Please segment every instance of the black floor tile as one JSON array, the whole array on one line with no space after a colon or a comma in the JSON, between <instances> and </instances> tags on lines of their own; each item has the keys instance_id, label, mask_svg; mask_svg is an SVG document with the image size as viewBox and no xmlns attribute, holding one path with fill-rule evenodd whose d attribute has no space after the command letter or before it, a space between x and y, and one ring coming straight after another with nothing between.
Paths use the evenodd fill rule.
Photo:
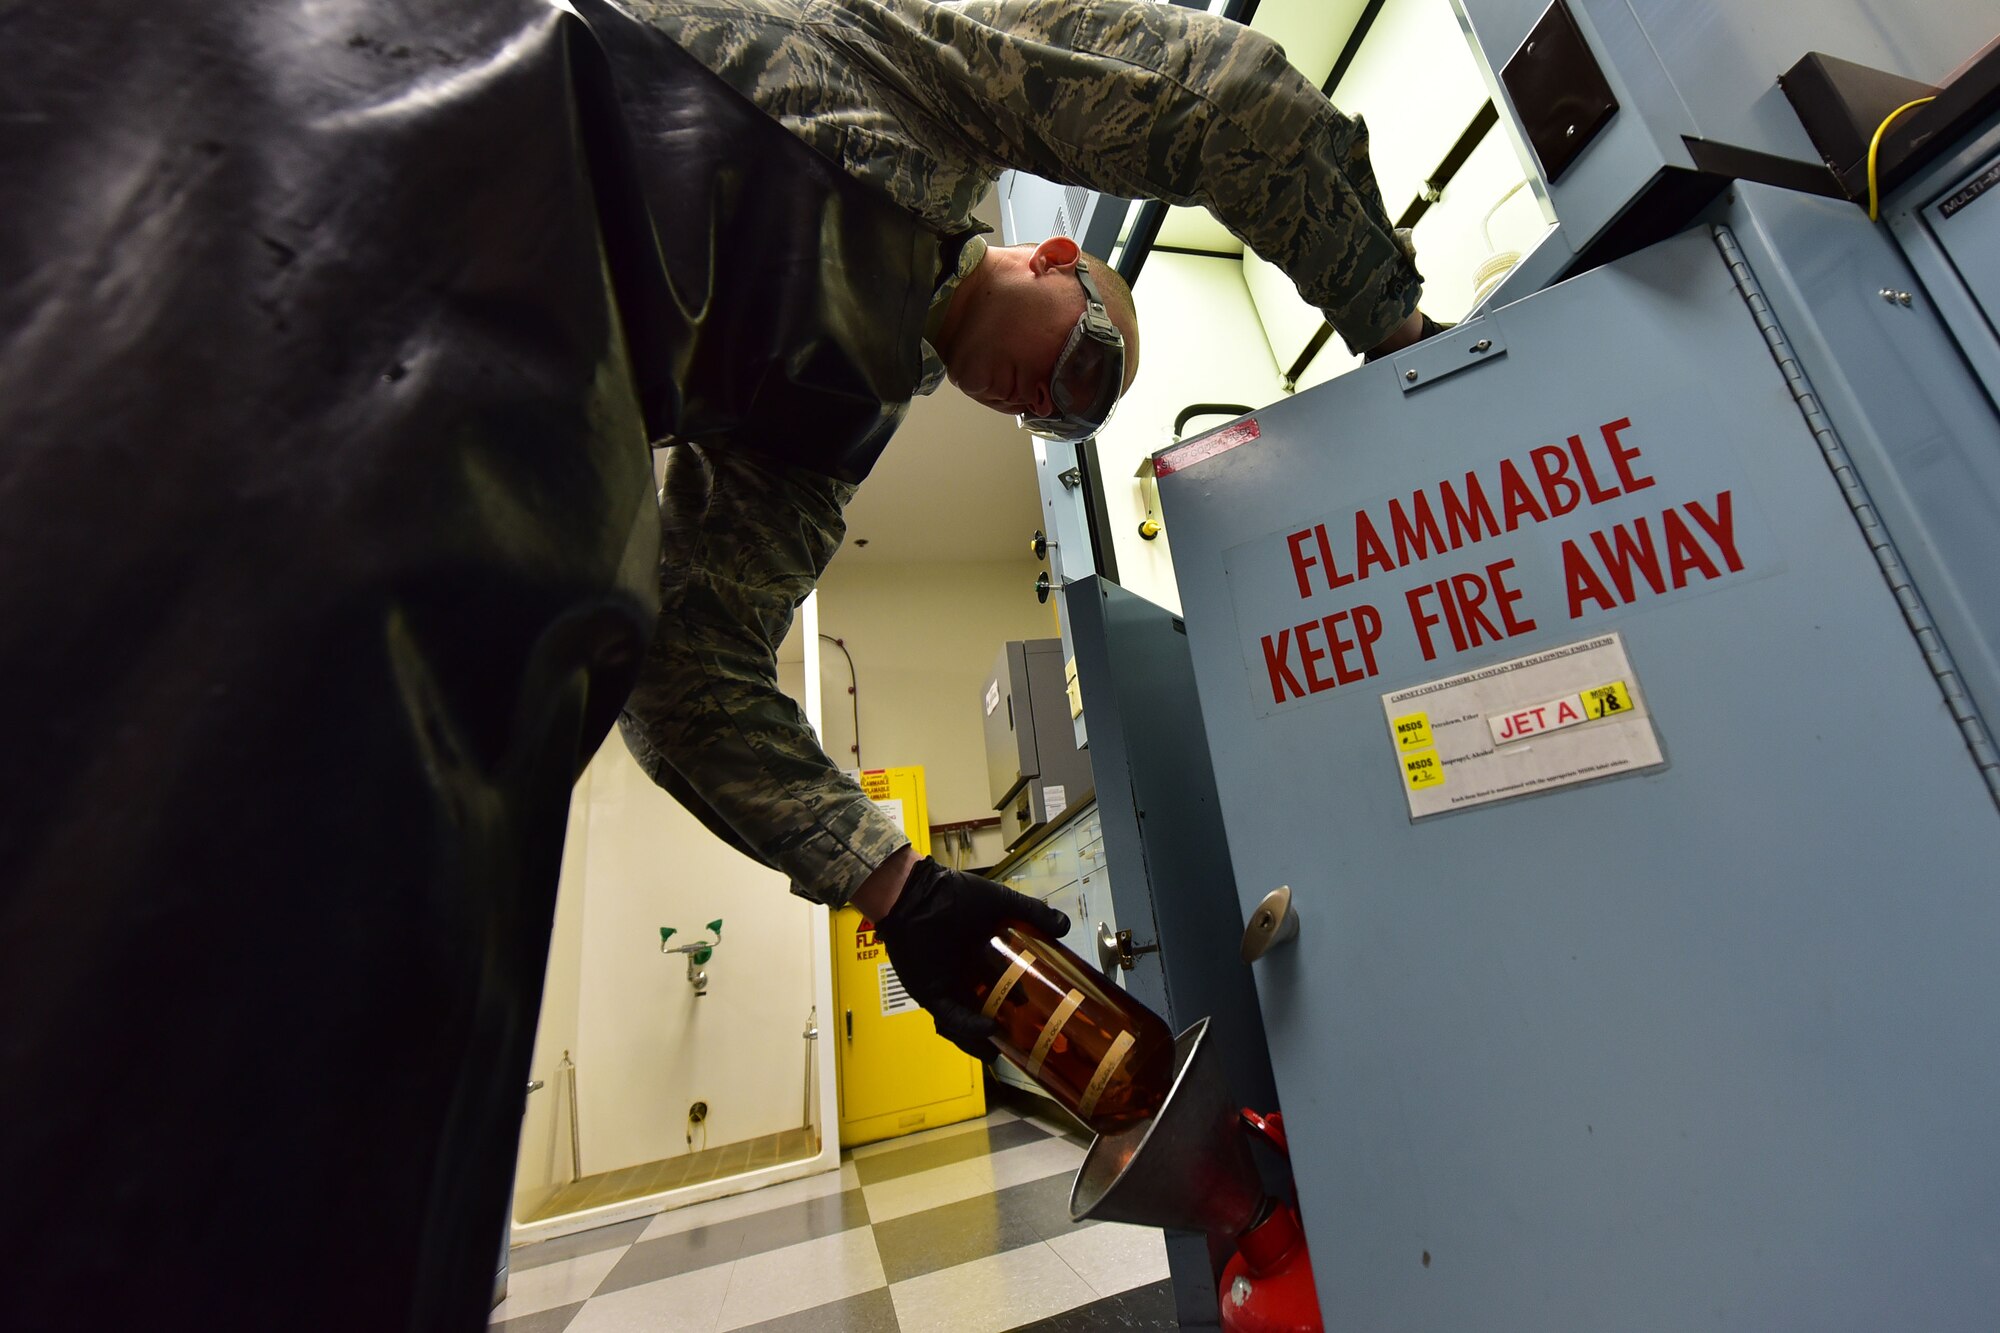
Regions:
<instances>
[{"instance_id":1,"label":"black floor tile","mask_svg":"<svg viewBox=\"0 0 2000 1333\"><path fill-rule=\"evenodd\" d=\"M887 1280L892 1283L1058 1237L1077 1229L1068 1217L1069 1173L1059 1174L985 1195L875 1224L875 1238Z\"/></svg>"},{"instance_id":2,"label":"black floor tile","mask_svg":"<svg viewBox=\"0 0 2000 1333\"><path fill-rule=\"evenodd\" d=\"M1021 1210L1004 1207L999 1195L986 1195L875 1224L874 1235L886 1279L893 1283L1040 1242L1042 1238Z\"/></svg>"},{"instance_id":3,"label":"black floor tile","mask_svg":"<svg viewBox=\"0 0 2000 1333\"><path fill-rule=\"evenodd\" d=\"M1015 1328L1007 1333L1101 1333L1142 1330L1151 1333L1178 1329L1171 1280L1162 1281L1084 1305L1055 1316Z\"/></svg>"},{"instance_id":4,"label":"black floor tile","mask_svg":"<svg viewBox=\"0 0 2000 1333\"><path fill-rule=\"evenodd\" d=\"M736 1333L898 1333L899 1328L890 1291L883 1287L846 1299L740 1329Z\"/></svg>"},{"instance_id":5,"label":"black floor tile","mask_svg":"<svg viewBox=\"0 0 2000 1333\"><path fill-rule=\"evenodd\" d=\"M633 1245L597 1288L597 1296L844 1231L867 1223L866 1209L861 1190L849 1190L837 1195L828 1195L754 1215L716 1223Z\"/></svg>"},{"instance_id":6,"label":"black floor tile","mask_svg":"<svg viewBox=\"0 0 2000 1333\"><path fill-rule=\"evenodd\" d=\"M1094 1140L1094 1136L1087 1127L1050 1099L1029 1097L1028 1105L1016 1108L1025 1123L1033 1124L1049 1135L1060 1137L1087 1149Z\"/></svg>"},{"instance_id":7,"label":"black floor tile","mask_svg":"<svg viewBox=\"0 0 2000 1333\"><path fill-rule=\"evenodd\" d=\"M584 1301L511 1319L487 1326L488 1333L563 1333L583 1306Z\"/></svg>"},{"instance_id":8,"label":"black floor tile","mask_svg":"<svg viewBox=\"0 0 2000 1333\"><path fill-rule=\"evenodd\" d=\"M868 1185L958 1162L988 1156L1016 1146L1043 1140L1049 1136L1043 1127L1026 1121L1014 1120L987 1127L853 1160L860 1184Z\"/></svg>"},{"instance_id":9,"label":"black floor tile","mask_svg":"<svg viewBox=\"0 0 2000 1333\"><path fill-rule=\"evenodd\" d=\"M1000 1191L994 1196L1001 1201L1001 1206L1026 1220L1042 1240L1053 1240L1094 1222L1077 1223L1070 1221L1069 1200L1074 1181L1074 1174L1068 1171Z\"/></svg>"}]
</instances>

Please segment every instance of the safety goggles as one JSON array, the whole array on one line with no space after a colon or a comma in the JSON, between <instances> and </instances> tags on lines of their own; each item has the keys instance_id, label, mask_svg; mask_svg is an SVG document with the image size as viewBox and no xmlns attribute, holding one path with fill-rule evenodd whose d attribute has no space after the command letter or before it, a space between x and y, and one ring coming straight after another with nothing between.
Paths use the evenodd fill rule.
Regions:
<instances>
[{"instance_id":1,"label":"safety goggles","mask_svg":"<svg viewBox=\"0 0 2000 1333\"><path fill-rule=\"evenodd\" d=\"M1123 335L1110 317L1099 291L1090 275L1088 260L1078 257L1073 270L1085 294L1086 305L1054 365L1049 388L1056 415L1041 417L1022 415L1020 425L1039 436L1063 442L1079 442L1094 435L1106 422L1117 402L1123 387L1125 362Z\"/></svg>"}]
</instances>

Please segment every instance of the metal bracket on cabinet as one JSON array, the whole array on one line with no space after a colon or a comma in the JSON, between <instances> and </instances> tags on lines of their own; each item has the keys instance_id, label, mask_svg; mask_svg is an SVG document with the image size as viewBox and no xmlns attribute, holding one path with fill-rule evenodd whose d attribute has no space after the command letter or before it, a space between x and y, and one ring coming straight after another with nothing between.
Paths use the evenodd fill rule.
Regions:
<instances>
[{"instance_id":1,"label":"metal bracket on cabinet","mask_svg":"<svg viewBox=\"0 0 2000 1333\"><path fill-rule=\"evenodd\" d=\"M1474 320L1415 344L1392 358L1399 390L1407 394L1455 374L1489 363L1506 354L1506 344L1492 318L1488 316Z\"/></svg>"},{"instance_id":2,"label":"metal bracket on cabinet","mask_svg":"<svg viewBox=\"0 0 2000 1333\"><path fill-rule=\"evenodd\" d=\"M1098 922L1097 945L1101 970L1108 974L1116 967L1128 970L1133 969L1137 957L1144 954L1160 952L1159 944L1134 945L1131 930L1123 930L1113 933L1106 922Z\"/></svg>"}]
</instances>

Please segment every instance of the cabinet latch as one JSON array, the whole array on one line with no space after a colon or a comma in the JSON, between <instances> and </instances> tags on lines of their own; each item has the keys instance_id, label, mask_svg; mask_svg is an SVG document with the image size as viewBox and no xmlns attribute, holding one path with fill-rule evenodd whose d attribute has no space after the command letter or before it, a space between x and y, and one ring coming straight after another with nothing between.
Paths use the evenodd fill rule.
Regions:
<instances>
[{"instance_id":1,"label":"cabinet latch","mask_svg":"<svg viewBox=\"0 0 2000 1333\"><path fill-rule=\"evenodd\" d=\"M1133 969L1137 956L1161 951L1158 944L1134 945L1131 930L1123 930L1113 933L1107 924L1099 922L1097 939L1100 969L1108 973L1114 966L1127 970Z\"/></svg>"}]
</instances>

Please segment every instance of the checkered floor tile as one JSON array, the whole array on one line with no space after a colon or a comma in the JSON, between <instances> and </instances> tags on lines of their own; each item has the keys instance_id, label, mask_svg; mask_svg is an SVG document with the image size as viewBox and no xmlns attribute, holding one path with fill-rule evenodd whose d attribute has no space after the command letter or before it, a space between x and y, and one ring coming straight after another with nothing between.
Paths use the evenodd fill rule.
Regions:
<instances>
[{"instance_id":1,"label":"checkered floor tile","mask_svg":"<svg viewBox=\"0 0 2000 1333\"><path fill-rule=\"evenodd\" d=\"M1163 1235L1157 1230L1111 1223L1073 1225L1066 1209L1071 1177L1084 1156L1084 1141L1052 1122L1002 1109L978 1120L847 1151L840 1170L514 1250L508 1298L494 1312L492 1329L512 1333L1079 1333L1097 1329L1175 1330Z\"/></svg>"}]
</instances>

